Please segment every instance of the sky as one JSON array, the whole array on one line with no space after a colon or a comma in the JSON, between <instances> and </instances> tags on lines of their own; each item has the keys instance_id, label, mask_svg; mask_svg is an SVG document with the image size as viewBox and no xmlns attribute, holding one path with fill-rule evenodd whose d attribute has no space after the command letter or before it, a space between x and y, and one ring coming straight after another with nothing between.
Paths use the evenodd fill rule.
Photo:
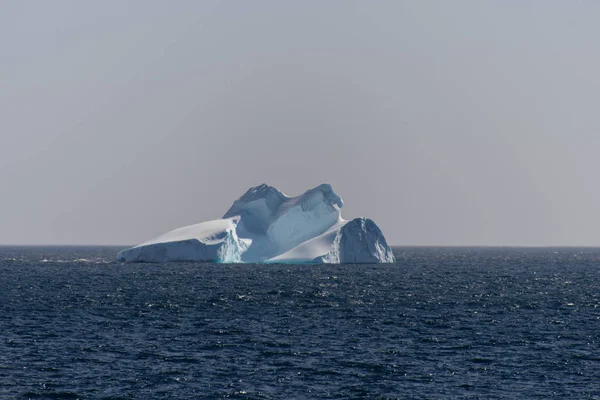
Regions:
<instances>
[{"instance_id":1,"label":"sky","mask_svg":"<svg viewBox=\"0 0 600 400\"><path fill-rule=\"evenodd\" d=\"M95 2L2 0L0 8L0 244L136 244L180 226L218 218L250 187L265 182L292 196L327 181L344 200L343 217L372 217L392 245L600 245L600 156L600 2L538 0L371 1L313 0L196 1L108 0Z\"/></svg>"}]
</instances>

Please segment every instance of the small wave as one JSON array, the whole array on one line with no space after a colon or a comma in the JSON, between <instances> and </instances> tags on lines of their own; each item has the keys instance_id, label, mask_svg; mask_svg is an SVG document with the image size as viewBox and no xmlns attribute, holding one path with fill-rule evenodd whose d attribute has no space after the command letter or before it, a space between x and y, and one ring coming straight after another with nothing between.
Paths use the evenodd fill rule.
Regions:
<instances>
[{"instance_id":1,"label":"small wave","mask_svg":"<svg viewBox=\"0 0 600 400\"><path fill-rule=\"evenodd\" d=\"M74 259L73 262L81 263L100 264L108 264L114 261L103 258L85 259L87 258L80 258L78 259Z\"/></svg>"},{"instance_id":2,"label":"small wave","mask_svg":"<svg viewBox=\"0 0 600 400\"><path fill-rule=\"evenodd\" d=\"M74 263L97 264L109 264L113 262L113 261L104 258L90 259L85 258L65 259L52 259L44 258L38 261L44 263ZM19 261L17 260L9 260L10 261Z\"/></svg>"},{"instance_id":3,"label":"small wave","mask_svg":"<svg viewBox=\"0 0 600 400\"><path fill-rule=\"evenodd\" d=\"M43 387L44 392L27 392L23 394L23 398L30 399L78 399L82 397L76 393L70 392L56 392L52 391L48 393L44 383Z\"/></svg>"}]
</instances>

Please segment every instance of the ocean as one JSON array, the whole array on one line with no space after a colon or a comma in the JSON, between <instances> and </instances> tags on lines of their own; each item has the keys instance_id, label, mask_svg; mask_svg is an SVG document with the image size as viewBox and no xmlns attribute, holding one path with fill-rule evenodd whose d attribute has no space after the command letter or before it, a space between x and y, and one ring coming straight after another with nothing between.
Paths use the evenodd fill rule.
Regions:
<instances>
[{"instance_id":1,"label":"ocean","mask_svg":"<svg viewBox=\"0 0 600 400\"><path fill-rule=\"evenodd\" d=\"M393 248L398 261L393 265L221 265L206 263L124 264L114 261L119 247L0 247L0 399L519 399L600 399L600 248Z\"/></svg>"}]
</instances>

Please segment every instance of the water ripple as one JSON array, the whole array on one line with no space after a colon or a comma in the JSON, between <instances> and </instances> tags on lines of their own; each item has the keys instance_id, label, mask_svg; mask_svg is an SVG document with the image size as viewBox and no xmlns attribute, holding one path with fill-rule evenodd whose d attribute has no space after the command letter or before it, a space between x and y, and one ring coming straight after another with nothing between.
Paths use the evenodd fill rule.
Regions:
<instances>
[{"instance_id":1,"label":"water ripple","mask_svg":"<svg viewBox=\"0 0 600 400\"><path fill-rule=\"evenodd\" d=\"M600 249L508 249L398 248L396 265L330 266L174 264L120 264L113 261L118 248L34 248L0 247L0 398L65 399L103 399L238 398L242 399L449 398L600 398L600 329Z\"/></svg>"}]
</instances>

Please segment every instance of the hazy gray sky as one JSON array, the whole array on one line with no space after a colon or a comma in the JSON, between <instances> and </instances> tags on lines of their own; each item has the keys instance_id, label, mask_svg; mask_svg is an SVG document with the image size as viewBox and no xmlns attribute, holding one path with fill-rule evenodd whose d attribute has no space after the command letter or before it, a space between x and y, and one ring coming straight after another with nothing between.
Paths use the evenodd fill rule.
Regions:
<instances>
[{"instance_id":1,"label":"hazy gray sky","mask_svg":"<svg viewBox=\"0 0 600 400\"><path fill-rule=\"evenodd\" d=\"M51 1L3 0L0 9L0 244L135 244L176 227L220 217L247 188L266 181L292 196L328 181L345 200L344 217L369 216L378 223L392 244L503 245L600 245L600 156L600 1L306 1Z\"/></svg>"}]
</instances>

